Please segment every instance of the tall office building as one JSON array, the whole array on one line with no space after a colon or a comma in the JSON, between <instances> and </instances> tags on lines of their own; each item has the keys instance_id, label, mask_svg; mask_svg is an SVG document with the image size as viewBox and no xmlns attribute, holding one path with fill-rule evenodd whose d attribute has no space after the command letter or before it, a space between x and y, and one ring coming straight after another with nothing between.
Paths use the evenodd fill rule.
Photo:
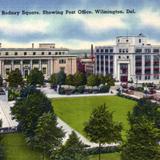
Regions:
<instances>
[{"instance_id":1,"label":"tall office building","mask_svg":"<svg viewBox=\"0 0 160 160\"><path fill-rule=\"evenodd\" d=\"M158 83L160 82L160 46L148 44L146 37L142 34L137 35L139 36L120 36L116 38L116 45L108 46L99 46L95 47L95 54L96 62L95 73L105 75L110 74L118 81L123 82L132 81L135 83L147 83L151 82Z\"/></svg>"}]
</instances>

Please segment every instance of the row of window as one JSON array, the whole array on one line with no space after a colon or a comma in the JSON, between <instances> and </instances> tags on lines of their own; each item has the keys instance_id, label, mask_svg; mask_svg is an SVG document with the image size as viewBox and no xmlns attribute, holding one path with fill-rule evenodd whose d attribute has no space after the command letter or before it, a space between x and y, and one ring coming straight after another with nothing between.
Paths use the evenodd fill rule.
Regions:
<instances>
[{"instance_id":1,"label":"row of window","mask_svg":"<svg viewBox=\"0 0 160 160\"><path fill-rule=\"evenodd\" d=\"M4 63L4 65L11 65L12 63L12 61L10 60L5 60ZM24 60L23 59L22 64L30 64L31 61L29 60ZM19 60L15 60L14 59L13 64L19 64L22 62ZM39 64L39 60L32 60L32 64ZM48 62L48 60L41 60L41 64L47 64Z\"/></svg>"},{"instance_id":2,"label":"row of window","mask_svg":"<svg viewBox=\"0 0 160 160\"><path fill-rule=\"evenodd\" d=\"M159 49L155 49L151 50L150 48L145 48L147 49L142 50L142 48L139 48L135 49L135 52L138 53L142 53L142 51L145 53L151 53L151 51L154 53L159 53L160 50Z\"/></svg>"},{"instance_id":3,"label":"row of window","mask_svg":"<svg viewBox=\"0 0 160 160\"><path fill-rule=\"evenodd\" d=\"M113 53L113 49L96 49L96 52L99 53Z\"/></svg>"},{"instance_id":4,"label":"row of window","mask_svg":"<svg viewBox=\"0 0 160 160\"><path fill-rule=\"evenodd\" d=\"M66 53L64 52L55 52L55 55L64 55ZM32 55L36 55L38 53L36 52L32 52ZM5 55L8 56L9 54L9 52L5 52ZM29 53L25 52L24 51L23 55L27 55ZM14 55L18 55L18 52L14 52ZM45 52L41 52L41 55L45 55ZM53 52L48 52L48 55L51 55L52 53ZM0 54L1 56L1 52ZM12 54L11 53L11 55L12 55ZM21 54L20 53L20 55L21 55Z\"/></svg>"}]
</instances>

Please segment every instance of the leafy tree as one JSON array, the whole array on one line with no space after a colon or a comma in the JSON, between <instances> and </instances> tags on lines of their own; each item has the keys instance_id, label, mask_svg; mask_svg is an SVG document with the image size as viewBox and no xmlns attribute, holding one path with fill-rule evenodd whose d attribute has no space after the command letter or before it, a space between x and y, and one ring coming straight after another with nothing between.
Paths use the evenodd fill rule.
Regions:
<instances>
[{"instance_id":1,"label":"leafy tree","mask_svg":"<svg viewBox=\"0 0 160 160\"><path fill-rule=\"evenodd\" d=\"M101 159L100 151L101 145L107 143L111 143L116 142L114 143L121 141L121 133L122 127L120 123L115 123L113 120L112 113L109 112L105 104L94 109L93 112L92 112L88 122L85 125L84 131L85 131L87 135L90 139L91 141L99 144L99 160Z\"/></svg>"},{"instance_id":2,"label":"leafy tree","mask_svg":"<svg viewBox=\"0 0 160 160\"><path fill-rule=\"evenodd\" d=\"M108 86L114 86L115 85L115 81L112 76L113 75L106 75L105 78L106 81Z\"/></svg>"},{"instance_id":3,"label":"leafy tree","mask_svg":"<svg viewBox=\"0 0 160 160\"><path fill-rule=\"evenodd\" d=\"M160 147L158 143L160 139L160 130L155 127L154 123L153 123L144 117L139 117L139 121L136 121L138 122L132 124L128 136L127 141L123 147L121 156L122 158L122 160L159 160L160 158Z\"/></svg>"},{"instance_id":4,"label":"leafy tree","mask_svg":"<svg viewBox=\"0 0 160 160\"><path fill-rule=\"evenodd\" d=\"M30 74L28 75L27 80L28 84L33 85L38 85L36 84L43 85L44 81L44 77L42 71L40 71L36 68L32 69L34 70L31 70Z\"/></svg>"},{"instance_id":5,"label":"leafy tree","mask_svg":"<svg viewBox=\"0 0 160 160\"><path fill-rule=\"evenodd\" d=\"M8 76L8 78L9 86L12 87L16 88L20 85L21 87L23 84L23 78L21 73L19 69L14 69L16 70L11 71Z\"/></svg>"},{"instance_id":6,"label":"leafy tree","mask_svg":"<svg viewBox=\"0 0 160 160\"><path fill-rule=\"evenodd\" d=\"M53 73L50 78L49 81L51 84L52 85L57 85L57 74Z\"/></svg>"},{"instance_id":7,"label":"leafy tree","mask_svg":"<svg viewBox=\"0 0 160 160\"><path fill-rule=\"evenodd\" d=\"M106 77L102 76L104 75L100 75L98 76L99 82L99 83L105 85L106 81Z\"/></svg>"},{"instance_id":8,"label":"leafy tree","mask_svg":"<svg viewBox=\"0 0 160 160\"><path fill-rule=\"evenodd\" d=\"M85 145L80 141L75 132L72 131L72 132L69 137L70 138L66 141L65 145L63 145L60 149L55 152L57 153L54 153L52 158L55 160L86 160L88 159L86 154L85 151Z\"/></svg>"},{"instance_id":9,"label":"leafy tree","mask_svg":"<svg viewBox=\"0 0 160 160\"><path fill-rule=\"evenodd\" d=\"M142 98L144 99L140 99L138 103L134 108L132 114L129 114L129 117L130 123L135 123L139 121L139 117L145 116L146 118L156 124L157 127L160 128L160 106L158 104L154 103L153 103L148 99Z\"/></svg>"},{"instance_id":10,"label":"leafy tree","mask_svg":"<svg viewBox=\"0 0 160 160\"><path fill-rule=\"evenodd\" d=\"M88 76L87 81L87 85L89 86L93 86L91 87L95 86L98 86L99 85L99 81L98 76L92 74Z\"/></svg>"},{"instance_id":11,"label":"leafy tree","mask_svg":"<svg viewBox=\"0 0 160 160\"><path fill-rule=\"evenodd\" d=\"M69 85L74 85L74 76L70 74L68 76L67 74L66 80L66 84Z\"/></svg>"},{"instance_id":12,"label":"leafy tree","mask_svg":"<svg viewBox=\"0 0 160 160\"><path fill-rule=\"evenodd\" d=\"M36 89L36 87L32 85L27 85L29 86L26 86L23 88L22 89L20 92L20 96L21 98L25 98L29 95L35 93L40 93L40 90Z\"/></svg>"},{"instance_id":13,"label":"leafy tree","mask_svg":"<svg viewBox=\"0 0 160 160\"><path fill-rule=\"evenodd\" d=\"M43 115L39 118L38 123L35 130L35 135L34 139L36 148L43 152L43 159L45 159L45 154L49 154L50 156L50 151L54 149L54 150L62 144L62 139L64 135L64 133L61 128L57 127L57 121L56 117L53 113L47 112L49 113L43 113Z\"/></svg>"},{"instance_id":14,"label":"leafy tree","mask_svg":"<svg viewBox=\"0 0 160 160\"><path fill-rule=\"evenodd\" d=\"M77 86L81 86L86 84L86 78L85 73L79 72L78 72L74 74L74 85Z\"/></svg>"},{"instance_id":15,"label":"leafy tree","mask_svg":"<svg viewBox=\"0 0 160 160\"><path fill-rule=\"evenodd\" d=\"M34 132L35 128L37 124L37 122L40 116L42 116L43 113L48 112L53 112L53 109L51 103L45 95L40 92L41 93L34 93L27 96L27 98L21 99L17 101L16 100L15 106L11 109L14 120L15 119L19 122L20 128L25 134L28 137L33 137L35 133Z\"/></svg>"},{"instance_id":16,"label":"leafy tree","mask_svg":"<svg viewBox=\"0 0 160 160\"><path fill-rule=\"evenodd\" d=\"M57 75L57 84L61 85L65 84L66 76L66 75L62 69Z\"/></svg>"}]
</instances>

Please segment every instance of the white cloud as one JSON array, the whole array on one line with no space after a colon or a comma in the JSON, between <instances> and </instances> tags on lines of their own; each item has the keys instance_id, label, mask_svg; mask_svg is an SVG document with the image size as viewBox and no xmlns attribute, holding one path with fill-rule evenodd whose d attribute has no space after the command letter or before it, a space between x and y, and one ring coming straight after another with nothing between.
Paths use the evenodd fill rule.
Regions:
<instances>
[{"instance_id":1,"label":"white cloud","mask_svg":"<svg viewBox=\"0 0 160 160\"><path fill-rule=\"evenodd\" d=\"M0 22L0 30L4 33L8 35L14 34L19 35L23 34L27 34L36 32L45 33L48 26L49 26L49 22L48 21L31 19L29 20L30 19L18 21L14 21L7 19L1 19Z\"/></svg>"},{"instance_id":2,"label":"white cloud","mask_svg":"<svg viewBox=\"0 0 160 160\"><path fill-rule=\"evenodd\" d=\"M97 32L105 30L120 29L124 29L126 28L127 30L127 23L124 22L124 15L115 15L111 16L113 15L103 16L89 16L77 15L72 17L76 20L80 20L83 23L86 30L90 32Z\"/></svg>"},{"instance_id":3,"label":"white cloud","mask_svg":"<svg viewBox=\"0 0 160 160\"><path fill-rule=\"evenodd\" d=\"M160 27L160 12L156 11L154 11L151 9L144 9L146 10L142 10L139 14L138 17L139 15L141 25L145 25L153 27L157 29L159 29Z\"/></svg>"}]
</instances>

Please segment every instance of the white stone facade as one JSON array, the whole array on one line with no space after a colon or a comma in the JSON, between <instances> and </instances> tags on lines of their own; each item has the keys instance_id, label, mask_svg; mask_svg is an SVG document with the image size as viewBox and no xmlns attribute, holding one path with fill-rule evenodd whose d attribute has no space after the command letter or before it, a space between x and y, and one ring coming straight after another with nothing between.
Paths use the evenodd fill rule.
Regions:
<instances>
[{"instance_id":1,"label":"white stone facade","mask_svg":"<svg viewBox=\"0 0 160 160\"><path fill-rule=\"evenodd\" d=\"M160 81L160 46L148 44L146 37L142 34L137 35L139 36L120 36L116 38L116 45L112 46L99 46L95 47L95 51L96 65L95 70L96 74L101 74L105 75L110 74L118 81L125 82L129 81L133 81L135 83L152 83L150 82L159 83Z\"/></svg>"},{"instance_id":2,"label":"white stone facade","mask_svg":"<svg viewBox=\"0 0 160 160\"><path fill-rule=\"evenodd\" d=\"M25 77L30 73L30 72L33 68L37 68L42 71L45 77L45 80L49 78L51 74L56 73L63 69L66 74L73 74L75 73L77 69L76 62L76 56L70 55L69 54L69 50L64 48L55 48L55 44L48 43L46 44L44 43L39 45L39 48L34 48L34 47L33 43L31 48L0 48L0 75L5 79L10 71L14 70L18 68L21 72L24 78Z\"/></svg>"}]
</instances>

